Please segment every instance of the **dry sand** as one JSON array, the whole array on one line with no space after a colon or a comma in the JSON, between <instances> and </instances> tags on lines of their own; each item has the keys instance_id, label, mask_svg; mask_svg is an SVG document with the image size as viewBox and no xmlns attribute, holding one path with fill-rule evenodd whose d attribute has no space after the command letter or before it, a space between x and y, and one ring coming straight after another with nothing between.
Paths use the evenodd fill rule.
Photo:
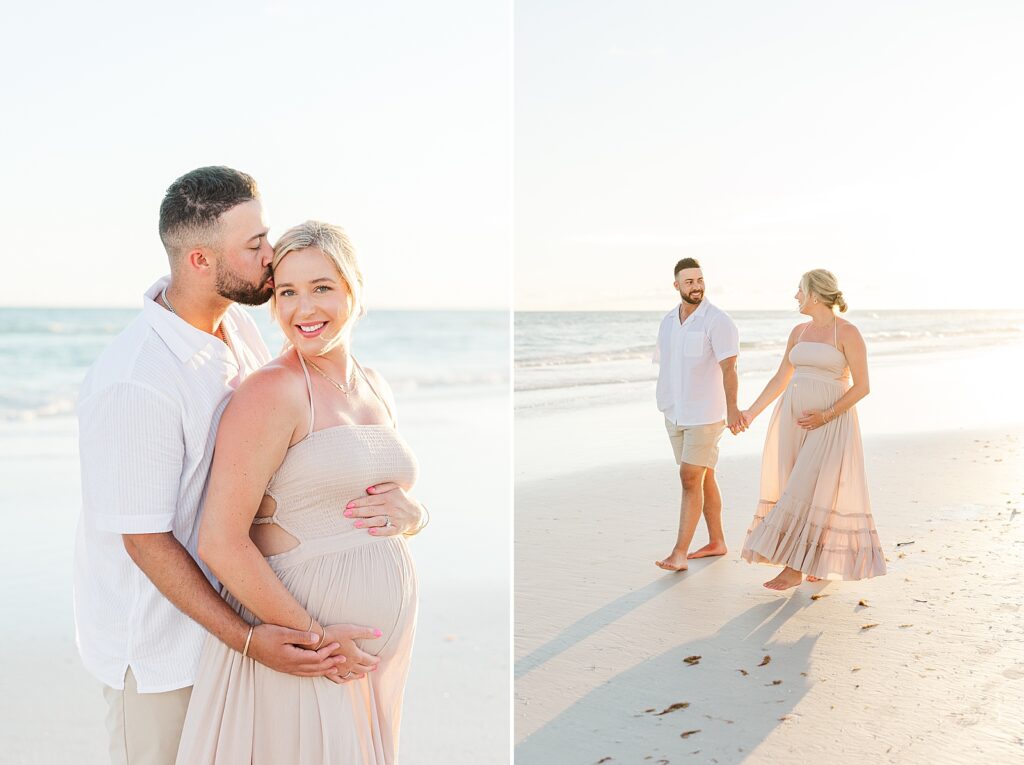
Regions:
<instances>
[{"instance_id":1,"label":"dry sand","mask_svg":"<svg viewBox=\"0 0 1024 765\"><path fill-rule=\"evenodd\" d=\"M464 417L452 421L449 402L426 400L404 408L403 432L417 454L422 470L416 493L432 510L431 526L410 543L421 587L416 644L405 700L401 747L402 761L410 764L504 762L509 748L509 674L508 453L507 399L466 398L459 405ZM77 446L73 421L55 420L0 427L0 505L7 525L0 565L0 641L4 648L0 669L4 692L0 697L0 763L21 765L59 763L98 765L108 762L101 684L83 669L75 646L71 598L73 541L79 501ZM482 534L496 542L498 553L477 543ZM489 421L486 431L477 425Z\"/></svg>"},{"instance_id":2,"label":"dry sand","mask_svg":"<svg viewBox=\"0 0 1024 765\"><path fill-rule=\"evenodd\" d=\"M1024 620L1021 565L1024 560L1024 427L867 436L865 448L875 521L889 561L889 575L867 581L806 584L778 595L761 587L778 569L741 562L738 552L756 503L759 456L749 444L719 462L728 555L692 562L688 573L665 573L653 565L673 544L679 499L678 479L666 443L662 458L653 459L619 430L626 415L611 408L586 411L590 426L574 415L577 428L547 435L569 453L572 439L608 456L599 467L561 472L528 459L517 461L514 739L517 765L620 763L1004 763L1024 761ZM540 444L545 424L517 422L517 456ZM707 541L702 523L691 550ZM645 459L626 462L635 446Z\"/></svg>"}]
</instances>

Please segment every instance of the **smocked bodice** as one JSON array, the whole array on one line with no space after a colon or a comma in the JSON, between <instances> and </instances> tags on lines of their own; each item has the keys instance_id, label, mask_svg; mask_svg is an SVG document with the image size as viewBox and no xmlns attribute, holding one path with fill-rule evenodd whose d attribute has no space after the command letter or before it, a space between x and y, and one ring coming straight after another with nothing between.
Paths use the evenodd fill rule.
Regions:
<instances>
[{"instance_id":1,"label":"smocked bodice","mask_svg":"<svg viewBox=\"0 0 1024 765\"><path fill-rule=\"evenodd\" d=\"M790 352L789 361L794 366L795 374L825 378L840 381L848 381L849 377L848 367L845 355L836 347L827 343L801 341L796 343Z\"/></svg>"},{"instance_id":2,"label":"smocked bodice","mask_svg":"<svg viewBox=\"0 0 1024 765\"><path fill-rule=\"evenodd\" d=\"M345 505L350 501L365 496L367 487L391 481L408 491L416 481L418 470L417 462L409 447L390 424L373 425L342 425L315 431L288 449L284 460L270 482L266 492L276 501L275 522L299 540L349 533L365 536L367 531L343 522Z\"/></svg>"}]
</instances>

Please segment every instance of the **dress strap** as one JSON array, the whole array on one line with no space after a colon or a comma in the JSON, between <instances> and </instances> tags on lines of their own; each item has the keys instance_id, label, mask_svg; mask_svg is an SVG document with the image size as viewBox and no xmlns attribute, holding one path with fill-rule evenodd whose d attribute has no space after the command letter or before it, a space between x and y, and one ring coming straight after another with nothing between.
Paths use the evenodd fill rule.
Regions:
<instances>
[{"instance_id":1,"label":"dress strap","mask_svg":"<svg viewBox=\"0 0 1024 765\"><path fill-rule=\"evenodd\" d=\"M834 346L838 350L837 332L838 326L838 320L839 319L835 318L833 323L834 329Z\"/></svg>"},{"instance_id":2,"label":"dress strap","mask_svg":"<svg viewBox=\"0 0 1024 765\"><path fill-rule=\"evenodd\" d=\"M806 324L805 324L799 336L798 337L798 342L801 341L803 336L806 331L806 330L810 325L810 323Z\"/></svg>"},{"instance_id":3,"label":"dress strap","mask_svg":"<svg viewBox=\"0 0 1024 765\"><path fill-rule=\"evenodd\" d=\"M359 371L369 387L385 407L391 420L392 427L396 427L395 417L386 399L378 392L376 388L370 380L364 369L355 357L353 355L352 360L356 367Z\"/></svg>"},{"instance_id":4,"label":"dress strap","mask_svg":"<svg viewBox=\"0 0 1024 765\"><path fill-rule=\"evenodd\" d=\"M305 378L309 402L310 414L309 427L307 437L313 433L314 423L314 410L313 395L310 377L306 363L301 353L296 348L296 355L298 356Z\"/></svg>"}]
</instances>

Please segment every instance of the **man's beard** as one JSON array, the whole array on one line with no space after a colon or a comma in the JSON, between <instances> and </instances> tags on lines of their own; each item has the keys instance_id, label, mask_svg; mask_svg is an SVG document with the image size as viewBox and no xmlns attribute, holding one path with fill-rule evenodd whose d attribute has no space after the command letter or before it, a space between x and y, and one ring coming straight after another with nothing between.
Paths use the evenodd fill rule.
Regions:
<instances>
[{"instance_id":1,"label":"man's beard","mask_svg":"<svg viewBox=\"0 0 1024 765\"><path fill-rule=\"evenodd\" d=\"M698 291L700 292L690 294L696 294L699 296L695 299L692 299L688 294L684 293L680 293L682 300L687 303L691 305L699 305L703 298L703 291Z\"/></svg>"},{"instance_id":2,"label":"man's beard","mask_svg":"<svg viewBox=\"0 0 1024 765\"><path fill-rule=\"evenodd\" d=\"M255 306L265 304L270 298L273 292L273 288L269 282L272 276L272 272L269 267L264 276L258 284L253 284L245 281L227 268L221 266L218 262L215 280L215 288L219 295L234 302Z\"/></svg>"}]
</instances>

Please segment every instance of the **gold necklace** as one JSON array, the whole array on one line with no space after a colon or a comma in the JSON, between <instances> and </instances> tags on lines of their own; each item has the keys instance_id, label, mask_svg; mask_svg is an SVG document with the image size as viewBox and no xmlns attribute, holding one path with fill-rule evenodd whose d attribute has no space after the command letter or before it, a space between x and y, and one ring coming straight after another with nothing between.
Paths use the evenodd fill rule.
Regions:
<instances>
[{"instance_id":1,"label":"gold necklace","mask_svg":"<svg viewBox=\"0 0 1024 765\"><path fill-rule=\"evenodd\" d=\"M351 392L356 387L356 378L354 374L354 368L350 381L346 385L335 380L316 364L312 361L307 359L306 362L311 366L323 377L336 388L349 397Z\"/></svg>"}]
</instances>

